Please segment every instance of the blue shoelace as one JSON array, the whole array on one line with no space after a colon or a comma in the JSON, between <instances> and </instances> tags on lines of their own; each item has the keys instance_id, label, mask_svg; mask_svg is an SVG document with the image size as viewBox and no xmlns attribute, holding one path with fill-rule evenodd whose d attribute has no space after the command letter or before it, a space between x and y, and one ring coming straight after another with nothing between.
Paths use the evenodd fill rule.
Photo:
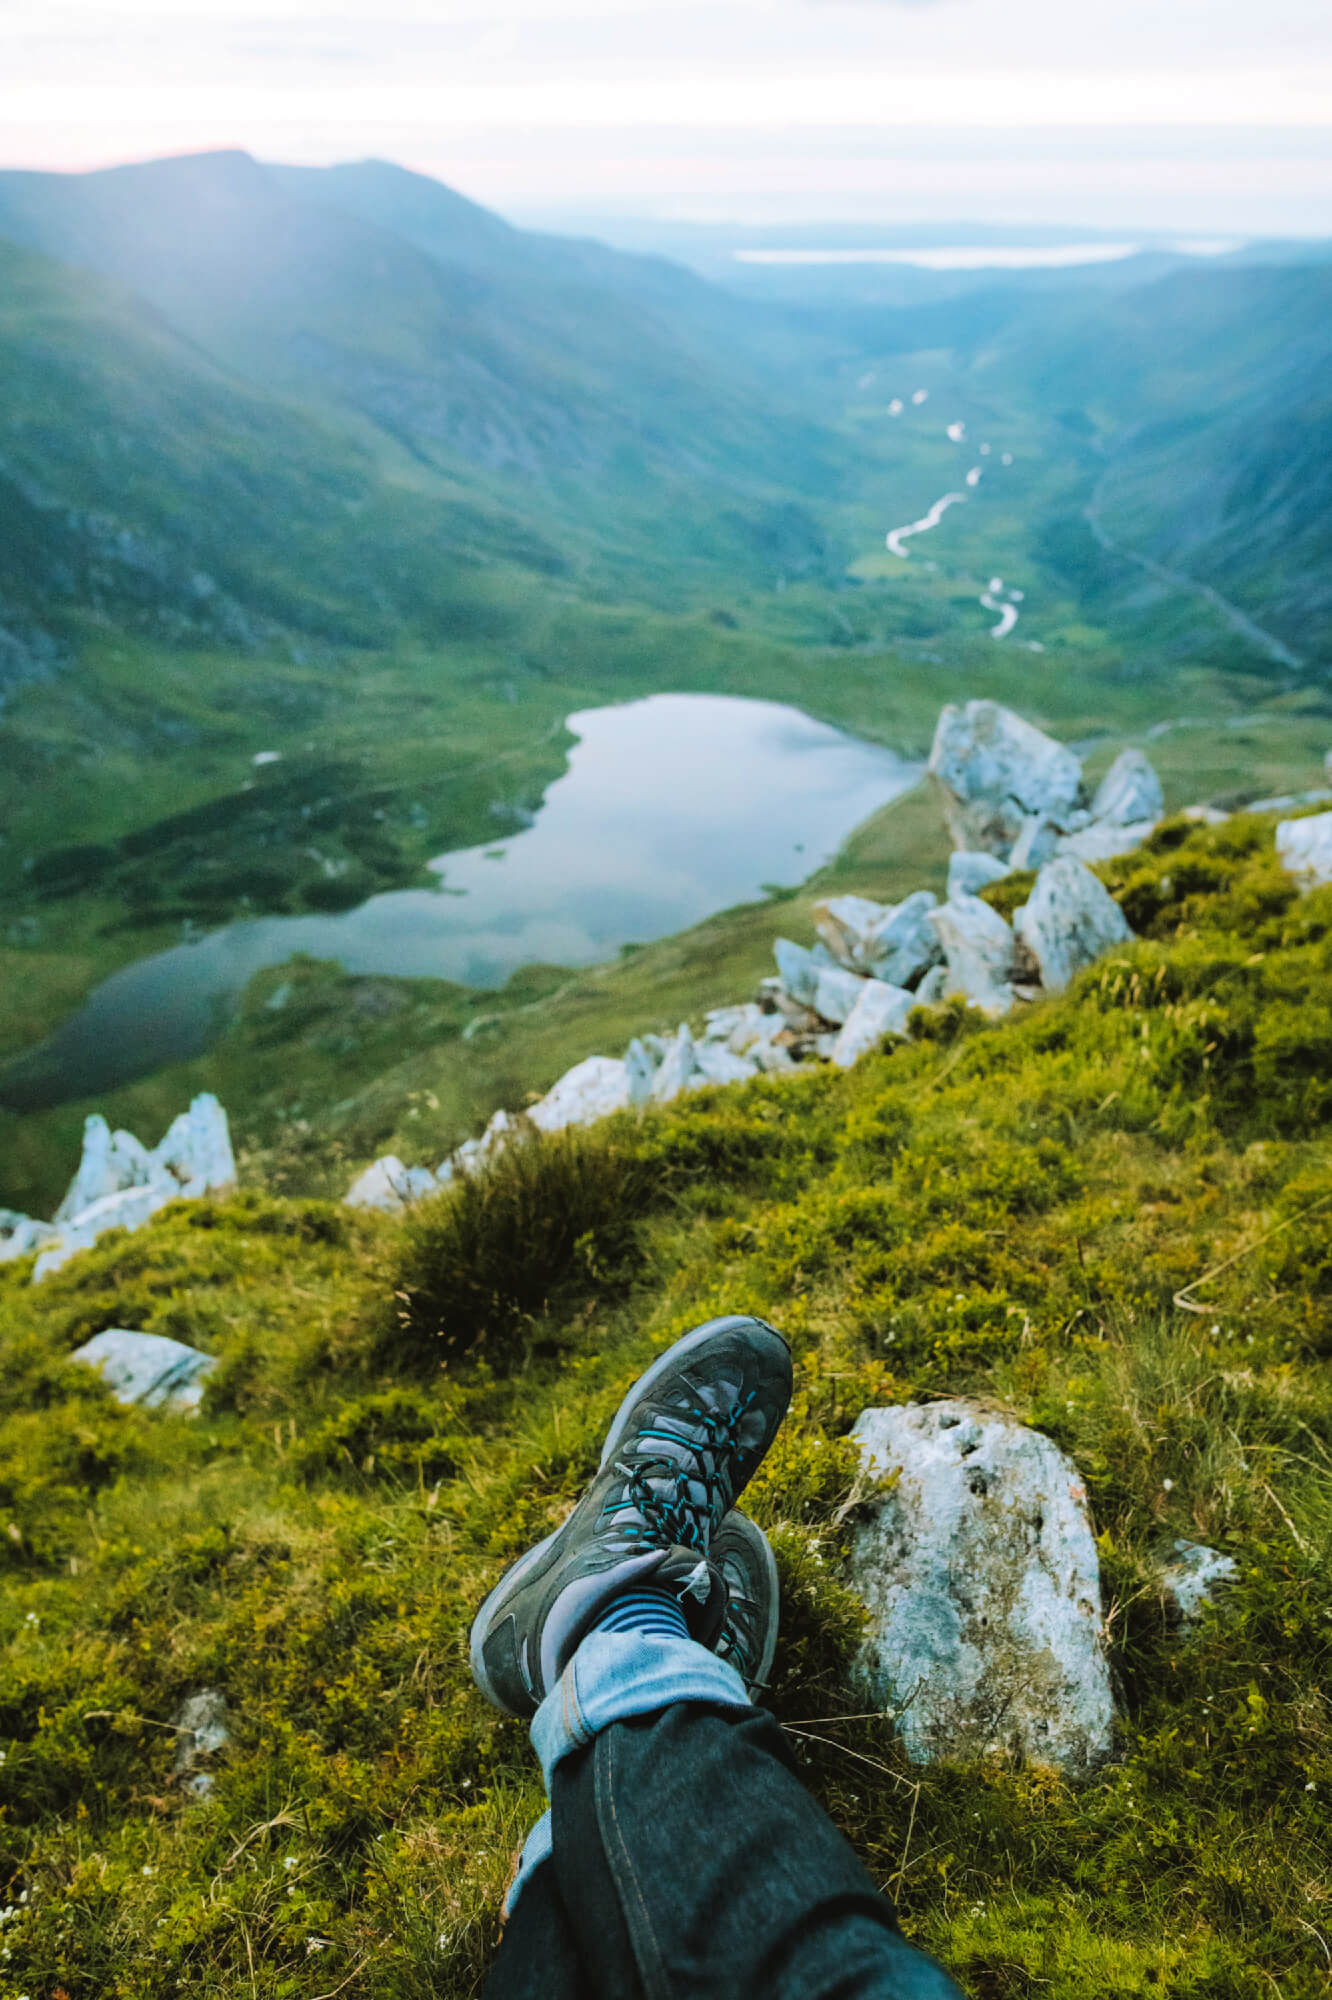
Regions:
<instances>
[{"instance_id":1,"label":"blue shoelace","mask_svg":"<svg viewBox=\"0 0 1332 2000\"><path fill-rule=\"evenodd\" d=\"M654 1424L635 1432L634 1447L653 1440L684 1446L701 1461L693 1479L671 1455L634 1453L623 1467L629 1488L626 1498L603 1507L603 1518L630 1509L642 1514L644 1525L626 1524L624 1534L662 1546L681 1546L706 1553L710 1537L727 1511L734 1493L730 1465L741 1449L738 1430L755 1396L752 1390L722 1414L695 1406L681 1420L703 1428L702 1442ZM702 1505L692 1497L691 1485L702 1484L706 1497ZM667 1480L671 1488L666 1494L654 1489Z\"/></svg>"}]
</instances>

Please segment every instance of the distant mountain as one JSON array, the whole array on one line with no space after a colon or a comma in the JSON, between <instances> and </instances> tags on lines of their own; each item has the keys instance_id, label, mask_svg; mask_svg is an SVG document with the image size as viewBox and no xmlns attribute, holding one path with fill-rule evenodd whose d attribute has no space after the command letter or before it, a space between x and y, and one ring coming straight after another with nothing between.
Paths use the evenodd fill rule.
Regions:
<instances>
[{"instance_id":1,"label":"distant mountain","mask_svg":"<svg viewBox=\"0 0 1332 2000\"><path fill-rule=\"evenodd\" d=\"M709 480L743 495L798 481L806 491L829 491L837 478L828 438L757 378L754 361L714 336L718 317L731 326L743 314L728 302L717 309L701 281L636 258L528 238L432 182L375 164L317 173L263 166L241 153L161 161L86 175L0 174L0 236L112 277L155 306L174 328L246 380L352 420L430 470L517 482L537 506L571 506L604 524L629 506L661 514L675 490Z\"/></svg>"},{"instance_id":2,"label":"distant mountain","mask_svg":"<svg viewBox=\"0 0 1332 2000\"><path fill-rule=\"evenodd\" d=\"M1197 269L1095 305L1065 301L1056 329L1012 322L985 364L1008 375L1015 369L1049 407L1082 412L1107 457L1096 500L1106 528L1121 541L1220 590L1317 666L1332 659L1332 264Z\"/></svg>"}]
</instances>

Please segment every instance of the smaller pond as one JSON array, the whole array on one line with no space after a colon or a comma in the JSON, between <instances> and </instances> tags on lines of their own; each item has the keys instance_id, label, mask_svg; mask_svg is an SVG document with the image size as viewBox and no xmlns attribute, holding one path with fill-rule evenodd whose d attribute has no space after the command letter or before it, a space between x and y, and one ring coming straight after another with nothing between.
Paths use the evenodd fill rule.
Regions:
<instances>
[{"instance_id":1,"label":"smaller pond","mask_svg":"<svg viewBox=\"0 0 1332 2000\"><path fill-rule=\"evenodd\" d=\"M732 904L756 898L767 883L797 884L833 856L855 826L917 781L921 767L780 704L718 696L656 695L640 701L572 714L567 726L577 738L564 775L550 786L532 826L510 837L433 860L440 887L385 893L344 914L253 918L136 962L113 975L53 1035L0 1071L0 1103L26 1111L103 1092L204 1050L252 975L299 953L339 962L350 972L445 979L477 987L497 987L520 965L541 962L576 967L608 959L624 944L669 936Z\"/></svg>"}]
</instances>

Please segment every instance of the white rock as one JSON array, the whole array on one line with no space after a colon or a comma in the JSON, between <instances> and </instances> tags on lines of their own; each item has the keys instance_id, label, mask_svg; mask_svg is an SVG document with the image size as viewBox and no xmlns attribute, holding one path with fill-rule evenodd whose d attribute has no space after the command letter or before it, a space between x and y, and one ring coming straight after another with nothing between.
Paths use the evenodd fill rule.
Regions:
<instances>
[{"instance_id":1,"label":"white rock","mask_svg":"<svg viewBox=\"0 0 1332 2000\"><path fill-rule=\"evenodd\" d=\"M1042 867L1029 902L1015 913L1013 929L1039 965L1042 984L1048 991L1063 991L1075 974L1109 949L1132 939L1134 934L1118 905L1097 878L1079 861L1062 856Z\"/></svg>"},{"instance_id":2,"label":"white rock","mask_svg":"<svg viewBox=\"0 0 1332 2000\"><path fill-rule=\"evenodd\" d=\"M682 1023L674 1040L668 1044L665 1058L654 1080L652 1096L655 1103L671 1102L687 1085L695 1069L695 1057L692 1036L687 1023Z\"/></svg>"},{"instance_id":3,"label":"white rock","mask_svg":"<svg viewBox=\"0 0 1332 2000\"><path fill-rule=\"evenodd\" d=\"M964 709L950 704L939 715L928 771L941 794L945 816L955 848L965 850L987 850L1006 859L1025 819L1036 814L1062 826L1077 804L1082 768L1073 753L998 703L982 700L969 702Z\"/></svg>"},{"instance_id":4,"label":"white rock","mask_svg":"<svg viewBox=\"0 0 1332 2000\"><path fill-rule=\"evenodd\" d=\"M704 1041L728 1043L733 1032L747 1023L751 1014L759 1012L751 1002L710 1010L705 1017Z\"/></svg>"},{"instance_id":5,"label":"white rock","mask_svg":"<svg viewBox=\"0 0 1332 2000\"><path fill-rule=\"evenodd\" d=\"M971 1003L993 1017L1006 1013L1013 1003L1011 982L1014 954L1014 936L1007 924L989 905L972 896L958 896L932 910L930 919L947 961L947 992L961 992Z\"/></svg>"},{"instance_id":6,"label":"white rock","mask_svg":"<svg viewBox=\"0 0 1332 2000\"><path fill-rule=\"evenodd\" d=\"M1307 886L1317 886L1332 882L1332 812L1292 821L1283 821L1276 827L1276 848L1285 869L1304 878Z\"/></svg>"},{"instance_id":7,"label":"white rock","mask_svg":"<svg viewBox=\"0 0 1332 2000\"><path fill-rule=\"evenodd\" d=\"M1195 1622L1214 1601L1217 1589L1234 1580L1239 1572L1235 1559L1209 1548L1182 1538L1174 1541L1171 1561L1160 1573L1167 1608L1174 1617L1184 1622Z\"/></svg>"},{"instance_id":8,"label":"white rock","mask_svg":"<svg viewBox=\"0 0 1332 2000\"><path fill-rule=\"evenodd\" d=\"M938 901L931 891L917 891L887 913L870 942L866 968L882 983L907 987L939 959L939 945L929 917Z\"/></svg>"},{"instance_id":9,"label":"white rock","mask_svg":"<svg viewBox=\"0 0 1332 2000\"><path fill-rule=\"evenodd\" d=\"M1024 819L1010 852L1009 861L1010 871L1017 871L1037 868L1055 855L1060 836L1057 827L1050 819L1041 815L1031 815Z\"/></svg>"},{"instance_id":10,"label":"white rock","mask_svg":"<svg viewBox=\"0 0 1332 2000\"><path fill-rule=\"evenodd\" d=\"M177 1732L177 1748L174 1769L185 1791L197 1798L206 1797L214 1787L211 1775L197 1767L230 1741L225 1696L217 1689L203 1689L181 1702L171 1720Z\"/></svg>"},{"instance_id":11,"label":"white rock","mask_svg":"<svg viewBox=\"0 0 1332 2000\"><path fill-rule=\"evenodd\" d=\"M226 1113L215 1095L203 1092L192 1100L189 1110L177 1117L150 1158L156 1171L169 1173L177 1185L177 1191L191 1198L232 1188L236 1181L236 1169Z\"/></svg>"},{"instance_id":12,"label":"white rock","mask_svg":"<svg viewBox=\"0 0 1332 2000\"><path fill-rule=\"evenodd\" d=\"M812 913L816 930L839 964L853 971L867 972L872 954L870 946L879 926L891 913L891 908L862 897L848 895L828 899L814 905Z\"/></svg>"},{"instance_id":13,"label":"white rock","mask_svg":"<svg viewBox=\"0 0 1332 2000\"><path fill-rule=\"evenodd\" d=\"M95 1202L71 1221L59 1226L56 1240L41 1252L34 1267L33 1282L38 1283L81 1251L92 1248L101 1236L114 1229L137 1230L181 1193L174 1183L126 1189Z\"/></svg>"},{"instance_id":14,"label":"white rock","mask_svg":"<svg viewBox=\"0 0 1332 2000\"><path fill-rule=\"evenodd\" d=\"M788 1046L771 1041L757 1044L754 1051L761 1071L766 1074L782 1074L798 1066Z\"/></svg>"},{"instance_id":15,"label":"white rock","mask_svg":"<svg viewBox=\"0 0 1332 2000\"><path fill-rule=\"evenodd\" d=\"M1227 812L1207 804L1196 804L1183 809L1178 817L1191 822L1207 825L1218 825L1226 822L1232 816Z\"/></svg>"},{"instance_id":16,"label":"white rock","mask_svg":"<svg viewBox=\"0 0 1332 2000\"><path fill-rule=\"evenodd\" d=\"M782 1030L785 1021L780 1012L768 1013L752 1002L730 1011L737 1017L726 1038L726 1046L733 1053L739 1055L751 1054L758 1061L762 1045L771 1043Z\"/></svg>"},{"instance_id":17,"label":"white rock","mask_svg":"<svg viewBox=\"0 0 1332 2000\"><path fill-rule=\"evenodd\" d=\"M1114 1709L1103 1634L1097 1553L1084 1488L1076 1469L1049 1438L1000 1413L960 1400L865 1411L851 1433L874 1476L900 1475L852 1539L851 1578L870 1611L872 1626L857 1669L870 1699L894 1711L905 1748L914 1762L979 1758L997 1751L1077 1777L1090 1774L1111 1750Z\"/></svg>"},{"instance_id":18,"label":"white rock","mask_svg":"<svg viewBox=\"0 0 1332 2000\"><path fill-rule=\"evenodd\" d=\"M646 1103L650 1098L657 1065L641 1038L636 1037L629 1045L625 1057L626 1080L630 1105L637 1106Z\"/></svg>"},{"instance_id":19,"label":"white rock","mask_svg":"<svg viewBox=\"0 0 1332 2000\"><path fill-rule=\"evenodd\" d=\"M704 1042L694 1046L694 1059L697 1076L702 1082L721 1085L746 1082L758 1073L758 1062L734 1053L726 1045Z\"/></svg>"},{"instance_id":20,"label":"white rock","mask_svg":"<svg viewBox=\"0 0 1332 2000\"><path fill-rule=\"evenodd\" d=\"M784 938L778 938L774 944L774 954L778 967L778 975L782 988L789 998L809 1008L814 1006L819 974L824 967L827 954L822 958L816 956L814 952Z\"/></svg>"},{"instance_id":21,"label":"white rock","mask_svg":"<svg viewBox=\"0 0 1332 2000\"><path fill-rule=\"evenodd\" d=\"M561 1077L551 1090L527 1115L540 1131L551 1132L575 1125L585 1125L628 1107L631 1101L628 1070L625 1060L593 1055L581 1062Z\"/></svg>"},{"instance_id":22,"label":"white rock","mask_svg":"<svg viewBox=\"0 0 1332 2000\"><path fill-rule=\"evenodd\" d=\"M947 893L950 899L958 895L976 895L984 888L1011 873L1011 865L984 851L955 851L950 857L948 866Z\"/></svg>"},{"instance_id":23,"label":"white rock","mask_svg":"<svg viewBox=\"0 0 1332 2000\"><path fill-rule=\"evenodd\" d=\"M186 1411L197 1409L202 1397L204 1377L216 1367L216 1358L170 1338L116 1328L100 1332L71 1355L72 1359L98 1368L117 1402Z\"/></svg>"},{"instance_id":24,"label":"white rock","mask_svg":"<svg viewBox=\"0 0 1332 2000\"><path fill-rule=\"evenodd\" d=\"M60 1231L52 1225L14 1211L0 1209L0 1263L14 1261L58 1240Z\"/></svg>"},{"instance_id":25,"label":"white rock","mask_svg":"<svg viewBox=\"0 0 1332 2000\"><path fill-rule=\"evenodd\" d=\"M57 1224L71 1221L107 1197L133 1188L146 1186L162 1176L151 1154L131 1133L122 1130L112 1133L104 1116L95 1113L86 1119L79 1167L54 1216Z\"/></svg>"},{"instance_id":26,"label":"white rock","mask_svg":"<svg viewBox=\"0 0 1332 2000\"><path fill-rule=\"evenodd\" d=\"M839 967L821 968L816 985L813 1006L821 1020L840 1024L846 1021L858 1002L865 983L864 976Z\"/></svg>"},{"instance_id":27,"label":"white rock","mask_svg":"<svg viewBox=\"0 0 1332 2000\"><path fill-rule=\"evenodd\" d=\"M831 1052L831 1062L840 1067L849 1067L888 1036L904 1037L907 1033L907 1019L912 1009L919 1003L915 994L903 988L873 978L861 982L861 993L854 1008L847 1018Z\"/></svg>"},{"instance_id":28,"label":"white rock","mask_svg":"<svg viewBox=\"0 0 1332 2000\"><path fill-rule=\"evenodd\" d=\"M1089 863L1104 861L1135 850L1154 832L1158 821L1153 819L1127 824L1112 822L1094 822L1085 829L1058 839L1056 853Z\"/></svg>"},{"instance_id":29,"label":"white rock","mask_svg":"<svg viewBox=\"0 0 1332 2000\"><path fill-rule=\"evenodd\" d=\"M408 1168L395 1154L380 1157L358 1177L344 1197L345 1205L394 1214L401 1213L414 1202L436 1191L439 1186L439 1178L426 1167Z\"/></svg>"},{"instance_id":30,"label":"white rock","mask_svg":"<svg viewBox=\"0 0 1332 2000\"><path fill-rule=\"evenodd\" d=\"M1164 813L1164 797L1159 777L1148 758L1139 749L1126 749L1116 758L1097 790L1090 809L1092 820L1127 826L1146 821L1156 822Z\"/></svg>"},{"instance_id":31,"label":"white rock","mask_svg":"<svg viewBox=\"0 0 1332 2000\"><path fill-rule=\"evenodd\" d=\"M948 971L946 965L940 965L931 969L923 978L915 991L914 997L915 1005L936 1006L946 997L948 989Z\"/></svg>"}]
</instances>

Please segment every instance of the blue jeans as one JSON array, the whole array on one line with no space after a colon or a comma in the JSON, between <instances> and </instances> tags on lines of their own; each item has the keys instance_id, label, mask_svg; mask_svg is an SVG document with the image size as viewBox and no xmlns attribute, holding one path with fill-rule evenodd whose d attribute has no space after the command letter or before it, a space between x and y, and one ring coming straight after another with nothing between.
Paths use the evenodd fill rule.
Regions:
<instances>
[{"instance_id":1,"label":"blue jeans","mask_svg":"<svg viewBox=\"0 0 1332 2000\"><path fill-rule=\"evenodd\" d=\"M752 1706L735 1670L690 1641L595 1633L585 1640L534 1720L532 1732L552 1802L528 1843L485 2000L839 2000L959 2000L959 1990L939 1967L900 1937L892 1907L796 1776L776 1720Z\"/></svg>"}]
</instances>

